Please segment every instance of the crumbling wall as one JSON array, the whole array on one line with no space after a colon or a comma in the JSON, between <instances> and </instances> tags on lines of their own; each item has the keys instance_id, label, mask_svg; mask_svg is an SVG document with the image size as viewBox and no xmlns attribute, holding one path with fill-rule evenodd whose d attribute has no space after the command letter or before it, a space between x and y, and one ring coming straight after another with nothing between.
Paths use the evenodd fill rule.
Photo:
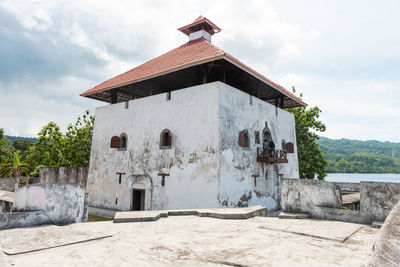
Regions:
<instances>
[{"instance_id":1,"label":"crumbling wall","mask_svg":"<svg viewBox=\"0 0 400 267\"><path fill-rule=\"evenodd\" d=\"M269 212L280 208L280 189L281 177L288 178L299 178L294 115L268 103L223 83L219 83L219 174L220 186L219 201L221 207L242 207L256 205L264 205ZM283 141L294 143L294 153L288 153L288 163L271 164L257 162L257 147L262 147L263 131L267 127L270 132L276 148L281 150ZM249 147L239 147L239 133L243 131L248 131Z\"/></svg>"},{"instance_id":2,"label":"crumbling wall","mask_svg":"<svg viewBox=\"0 0 400 267\"><path fill-rule=\"evenodd\" d=\"M360 211L344 210L342 207L341 196L339 187L336 183L332 183L321 181L304 179L298 180L284 179L282 183L282 207L284 211L302 213L306 213L315 218L369 224L375 221L384 221L397 202L400 201L400 183L368 182L360 182ZM358 185L350 186L341 184L342 188L347 191L358 190Z\"/></svg>"},{"instance_id":3,"label":"crumbling wall","mask_svg":"<svg viewBox=\"0 0 400 267\"><path fill-rule=\"evenodd\" d=\"M43 224L47 223L51 223L51 222L50 218L46 215L44 211L25 211L27 212L22 212L4 213L0 215L0 230L31 226Z\"/></svg>"},{"instance_id":4,"label":"crumbling wall","mask_svg":"<svg viewBox=\"0 0 400 267\"><path fill-rule=\"evenodd\" d=\"M400 200L400 183L373 182L361 182L360 203L360 209L362 214L369 217L371 221L384 221L389 214L393 208Z\"/></svg>"},{"instance_id":5,"label":"crumbling wall","mask_svg":"<svg viewBox=\"0 0 400 267\"><path fill-rule=\"evenodd\" d=\"M282 179L282 208L284 211L304 213L311 213L315 211L315 207L321 206L322 207L337 208L342 209L342 204L341 195L339 186L334 184L318 180L302 179Z\"/></svg>"},{"instance_id":6,"label":"crumbling wall","mask_svg":"<svg viewBox=\"0 0 400 267\"><path fill-rule=\"evenodd\" d=\"M14 192L15 190L15 185L17 182L17 178L0 178L0 190L9 191Z\"/></svg>"},{"instance_id":7,"label":"crumbling wall","mask_svg":"<svg viewBox=\"0 0 400 267\"><path fill-rule=\"evenodd\" d=\"M24 211L43 211L48 218L48 221L54 223L70 223L86 221L87 217L85 189L81 185L75 184L59 184L36 184L23 187L17 190L14 195L13 211L23 212Z\"/></svg>"},{"instance_id":8,"label":"crumbling wall","mask_svg":"<svg viewBox=\"0 0 400 267\"><path fill-rule=\"evenodd\" d=\"M88 167L40 167L39 172L40 183L68 183L79 184L86 188L88 173Z\"/></svg>"}]
</instances>

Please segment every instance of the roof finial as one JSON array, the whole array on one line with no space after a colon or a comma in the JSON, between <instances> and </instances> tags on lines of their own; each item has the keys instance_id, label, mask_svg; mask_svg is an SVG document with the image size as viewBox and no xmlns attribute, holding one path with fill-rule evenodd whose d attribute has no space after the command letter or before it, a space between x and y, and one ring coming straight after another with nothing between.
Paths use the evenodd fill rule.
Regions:
<instances>
[{"instance_id":1,"label":"roof finial","mask_svg":"<svg viewBox=\"0 0 400 267\"><path fill-rule=\"evenodd\" d=\"M203 38L210 42L211 42L211 36L221 31L221 29L212 22L206 18L200 15L193 23L189 24L178 29L180 31L186 35L189 36L189 41L192 41L201 38Z\"/></svg>"}]
</instances>

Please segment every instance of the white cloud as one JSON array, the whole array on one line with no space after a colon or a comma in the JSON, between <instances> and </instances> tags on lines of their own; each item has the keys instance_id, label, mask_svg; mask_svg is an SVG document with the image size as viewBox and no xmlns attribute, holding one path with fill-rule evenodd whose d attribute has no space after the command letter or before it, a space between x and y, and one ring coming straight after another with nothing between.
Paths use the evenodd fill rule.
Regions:
<instances>
[{"instance_id":1,"label":"white cloud","mask_svg":"<svg viewBox=\"0 0 400 267\"><path fill-rule=\"evenodd\" d=\"M304 92L303 100L311 106L318 106L322 111L321 118L327 125L327 131L322 135L334 138L345 138L367 140L375 139L376 140L387 141L387 140L400 142L400 136L397 134L400 129L400 92L398 89L400 86L400 82L384 82L371 79L359 80L353 80L333 79L325 77L297 75L295 74L286 74L281 80L283 85L290 86L295 85L297 93Z\"/></svg>"},{"instance_id":2,"label":"white cloud","mask_svg":"<svg viewBox=\"0 0 400 267\"><path fill-rule=\"evenodd\" d=\"M187 41L187 37L174 29L191 22L200 14L209 18L224 30L212 38L214 43L263 74L287 87L296 86L297 92L303 92L305 101L312 106L317 105L323 110L322 117L328 127L327 136L338 138L369 139L400 141L399 108L400 35L396 12L400 7L399 2L388 0L384 4L374 1L314 1L305 2L293 0L245 1L233 0L211 1L127 1L123 0L110 2L105 0L68 1L2 0L0 4L0 34L0 57L0 93L5 104L0 107L0 127L4 127L7 133L31 136L52 119L64 126L72 121L87 108L91 109L104 103L77 96L78 94L107 79L170 50Z\"/></svg>"}]
</instances>

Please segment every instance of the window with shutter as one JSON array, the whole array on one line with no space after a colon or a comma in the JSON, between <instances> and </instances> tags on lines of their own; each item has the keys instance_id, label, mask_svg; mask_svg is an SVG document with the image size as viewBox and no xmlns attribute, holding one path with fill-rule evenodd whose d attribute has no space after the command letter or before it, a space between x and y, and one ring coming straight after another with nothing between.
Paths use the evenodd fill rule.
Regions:
<instances>
[{"instance_id":1,"label":"window with shutter","mask_svg":"<svg viewBox=\"0 0 400 267\"><path fill-rule=\"evenodd\" d=\"M292 142L288 142L287 144L286 142L286 149L287 153L294 153L294 144Z\"/></svg>"},{"instance_id":2,"label":"window with shutter","mask_svg":"<svg viewBox=\"0 0 400 267\"><path fill-rule=\"evenodd\" d=\"M247 130L244 130L239 133L239 146L241 147L248 148L250 146L249 135Z\"/></svg>"},{"instance_id":3,"label":"window with shutter","mask_svg":"<svg viewBox=\"0 0 400 267\"><path fill-rule=\"evenodd\" d=\"M245 145L245 132L243 131L242 130L239 134L239 145L240 147L244 147Z\"/></svg>"},{"instance_id":4,"label":"window with shutter","mask_svg":"<svg viewBox=\"0 0 400 267\"><path fill-rule=\"evenodd\" d=\"M111 148L117 148L117 150L120 146L120 138L118 136L114 136L111 138L110 147Z\"/></svg>"}]
</instances>

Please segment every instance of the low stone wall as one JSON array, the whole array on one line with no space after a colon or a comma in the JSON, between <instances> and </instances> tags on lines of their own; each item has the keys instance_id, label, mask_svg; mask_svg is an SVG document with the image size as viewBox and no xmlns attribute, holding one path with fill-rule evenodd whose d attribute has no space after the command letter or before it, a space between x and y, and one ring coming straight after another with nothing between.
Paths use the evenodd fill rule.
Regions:
<instances>
[{"instance_id":1,"label":"low stone wall","mask_svg":"<svg viewBox=\"0 0 400 267\"><path fill-rule=\"evenodd\" d=\"M282 179L282 208L284 212L306 213L315 218L369 224L375 221L384 221L397 202L400 202L400 183L365 182L361 182L359 186L360 190L360 211L343 210L341 199L340 188L341 185L344 191L349 191L356 190L358 186L350 187L345 183L339 184L321 181L302 179Z\"/></svg>"},{"instance_id":2,"label":"low stone wall","mask_svg":"<svg viewBox=\"0 0 400 267\"><path fill-rule=\"evenodd\" d=\"M337 185L318 180L300 179L282 179L282 210L290 212L307 213L311 213L316 206L335 208L342 208L342 203L340 189Z\"/></svg>"},{"instance_id":3,"label":"low stone wall","mask_svg":"<svg viewBox=\"0 0 400 267\"><path fill-rule=\"evenodd\" d=\"M369 263L368 262L368 266L399 266L400 260L400 203L399 201L390 213L382 227L379 232L377 240L374 246L374 251Z\"/></svg>"},{"instance_id":4,"label":"low stone wall","mask_svg":"<svg viewBox=\"0 0 400 267\"><path fill-rule=\"evenodd\" d=\"M356 192L360 192L360 187L361 189L360 183L353 183L335 182L331 182L331 183L339 186L341 191Z\"/></svg>"},{"instance_id":5,"label":"low stone wall","mask_svg":"<svg viewBox=\"0 0 400 267\"><path fill-rule=\"evenodd\" d=\"M85 193L85 188L77 184L34 184L21 188L15 192L13 207L13 211L38 211L36 210L44 211L44 214L48 217L48 221L55 223L71 223L85 221L87 220L87 196Z\"/></svg>"},{"instance_id":6,"label":"low stone wall","mask_svg":"<svg viewBox=\"0 0 400 267\"><path fill-rule=\"evenodd\" d=\"M393 208L400 200L400 183L369 182L361 182L360 203L360 209L362 214L369 217L371 221L384 221L389 214Z\"/></svg>"},{"instance_id":7,"label":"low stone wall","mask_svg":"<svg viewBox=\"0 0 400 267\"><path fill-rule=\"evenodd\" d=\"M0 230L9 229L13 228L24 227L43 224L46 223L51 223L51 221L48 216L43 212L45 211L30 211L28 212L22 212L4 213L0 214Z\"/></svg>"},{"instance_id":8,"label":"low stone wall","mask_svg":"<svg viewBox=\"0 0 400 267\"><path fill-rule=\"evenodd\" d=\"M330 220L347 222L365 224L370 224L371 222L369 216L362 215L360 211L349 210L345 210L341 208L337 208L321 207L316 206L313 210L309 213L311 217L326 220Z\"/></svg>"},{"instance_id":9,"label":"low stone wall","mask_svg":"<svg viewBox=\"0 0 400 267\"><path fill-rule=\"evenodd\" d=\"M40 167L39 172L40 183L66 183L79 184L86 188L88 173L88 167Z\"/></svg>"},{"instance_id":10,"label":"low stone wall","mask_svg":"<svg viewBox=\"0 0 400 267\"><path fill-rule=\"evenodd\" d=\"M9 191L14 192L15 190L15 185L17 181L17 179L15 178L0 178L0 190Z\"/></svg>"}]
</instances>

